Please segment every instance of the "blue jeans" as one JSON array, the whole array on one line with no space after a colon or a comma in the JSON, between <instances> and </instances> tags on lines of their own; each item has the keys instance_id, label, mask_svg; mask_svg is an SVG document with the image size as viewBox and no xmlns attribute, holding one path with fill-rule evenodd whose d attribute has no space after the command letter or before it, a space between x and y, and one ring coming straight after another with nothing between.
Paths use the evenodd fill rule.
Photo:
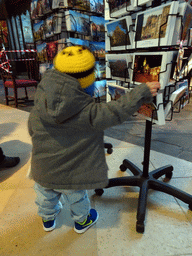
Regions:
<instances>
[{"instance_id":1,"label":"blue jeans","mask_svg":"<svg viewBox=\"0 0 192 256\"><path fill-rule=\"evenodd\" d=\"M86 190L81 190L77 191L73 190L53 189L51 189L43 187L37 183L35 183L34 188L37 196L36 199L35 203L37 204L38 208L38 215L42 217L44 221L45 220L50 220L56 217L59 213L61 209L59 202L61 195L63 195L64 199L68 201L70 206L71 214L72 219L77 222L83 222L87 217L89 213L90 209L90 202Z\"/></svg>"}]
</instances>

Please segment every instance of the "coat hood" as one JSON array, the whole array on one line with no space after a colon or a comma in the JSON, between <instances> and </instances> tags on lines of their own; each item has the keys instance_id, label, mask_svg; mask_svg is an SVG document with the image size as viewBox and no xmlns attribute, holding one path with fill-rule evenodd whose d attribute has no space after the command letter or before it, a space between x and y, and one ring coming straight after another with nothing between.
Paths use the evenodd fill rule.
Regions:
<instances>
[{"instance_id":1,"label":"coat hood","mask_svg":"<svg viewBox=\"0 0 192 256\"><path fill-rule=\"evenodd\" d=\"M53 69L54 70L49 70L45 72L42 79L38 85L37 90L35 95L34 108L39 111L39 116L45 121L56 123L62 123L81 112L89 103L94 101L89 95L84 92L79 83L78 80L66 74Z\"/></svg>"}]
</instances>

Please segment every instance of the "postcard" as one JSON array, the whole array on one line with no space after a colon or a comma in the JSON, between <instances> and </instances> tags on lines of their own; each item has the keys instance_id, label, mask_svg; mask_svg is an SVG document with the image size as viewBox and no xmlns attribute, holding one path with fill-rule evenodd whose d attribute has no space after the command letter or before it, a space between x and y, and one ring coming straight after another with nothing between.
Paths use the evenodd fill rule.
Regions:
<instances>
[{"instance_id":1,"label":"postcard","mask_svg":"<svg viewBox=\"0 0 192 256\"><path fill-rule=\"evenodd\" d=\"M37 58L39 62L44 63L42 62L47 62L48 58L47 60L46 45L48 45L44 42L36 45L37 53Z\"/></svg>"},{"instance_id":2,"label":"postcard","mask_svg":"<svg viewBox=\"0 0 192 256\"><path fill-rule=\"evenodd\" d=\"M173 76L172 76L174 80L180 80L181 78L181 74L184 66L188 64L188 60L191 54L191 50L190 48L182 47L181 47L177 53L175 60L173 63L175 63L174 69Z\"/></svg>"},{"instance_id":3,"label":"postcard","mask_svg":"<svg viewBox=\"0 0 192 256\"><path fill-rule=\"evenodd\" d=\"M52 9L62 8L65 7L65 0L52 0Z\"/></svg>"},{"instance_id":4,"label":"postcard","mask_svg":"<svg viewBox=\"0 0 192 256\"><path fill-rule=\"evenodd\" d=\"M121 18L114 21L109 22L105 25L107 33L106 34L105 39L106 45L106 49L107 51L114 50L124 50L133 48L133 33L131 29L132 22L132 18L130 16L126 16L126 17Z\"/></svg>"},{"instance_id":5,"label":"postcard","mask_svg":"<svg viewBox=\"0 0 192 256\"><path fill-rule=\"evenodd\" d=\"M139 7L148 3L152 2L152 0L134 0L133 3L134 8L135 7Z\"/></svg>"},{"instance_id":6,"label":"postcard","mask_svg":"<svg viewBox=\"0 0 192 256\"><path fill-rule=\"evenodd\" d=\"M66 26L67 31L71 31L82 34L86 35L90 35L91 34L90 21L90 17L87 15L74 11L70 10L65 12Z\"/></svg>"},{"instance_id":7,"label":"postcard","mask_svg":"<svg viewBox=\"0 0 192 256\"><path fill-rule=\"evenodd\" d=\"M104 0L90 0L90 8L91 12L102 13L104 13Z\"/></svg>"},{"instance_id":8,"label":"postcard","mask_svg":"<svg viewBox=\"0 0 192 256\"><path fill-rule=\"evenodd\" d=\"M90 49L94 54L97 58L105 58L105 53L106 55L105 48L105 42L102 42L90 41L89 44Z\"/></svg>"},{"instance_id":9,"label":"postcard","mask_svg":"<svg viewBox=\"0 0 192 256\"><path fill-rule=\"evenodd\" d=\"M184 49L182 48L180 49L179 49L177 58L175 67L173 77L173 79L177 81L178 80L179 80L180 73L182 68L182 66L184 55Z\"/></svg>"},{"instance_id":10,"label":"postcard","mask_svg":"<svg viewBox=\"0 0 192 256\"><path fill-rule=\"evenodd\" d=\"M191 6L187 3L184 2L179 5L179 16L177 19L175 27L174 38L174 43L178 45L182 42L182 45L185 46L187 45L190 37L190 29L192 26L192 6Z\"/></svg>"},{"instance_id":11,"label":"postcard","mask_svg":"<svg viewBox=\"0 0 192 256\"><path fill-rule=\"evenodd\" d=\"M88 47L89 47L89 41L87 40L85 40L77 38L73 38L69 37L71 38L66 39L66 42L71 43L71 45L84 45Z\"/></svg>"},{"instance_id":12,"label":"postcard","mask_svg":"<svg viewBox=\"0 0 192 256\"><path fill-rule=\"evenodd\" d=\"M31 14L31 18L33 19L38 18L38 17L47 13L50 11L51 11L52 1L53 0L42 0L44 1L36 0L32 0L31 4L31 8L30 10Z\"/></svg>"},{"instance_id":13,"label":"postcard","mask_svg":"<svg viewBox=\"0 0 192 256\"><path fill-rule=\"evenodd\" d=\"M181 79L187 77L190 72L191 72L192 68L192 52L191 55L185 60L185 64L183 66L179 76L180 78Z\"/></svg>"},{"instance_id":14,"label":"postcard","mask_svg":"<svg viewBox=\"0 0 192 256\"><path fill-rule=\"evenodd\" d=\"M106 77L112 79L128 82L130 81L130 70L129 67L131 62L132 64L132 55L130 54L106 54Z\"/></svg>"},{"instance_id":15,"label":"postcard","mask_svg":"<svg viewBox=\"0 0 192 256\"><path fill-rule=\"evenodd\" d=\"M52 9L63 8L73 8L86 11L90 11L90 1L88 0L80 0L82 1L76 0L51 0L53 1L52 4Z\"/></svg>"},{"instance_id":16,"label":"postcard","mask_svg":"<svg viewBox=\"0 0 192 256\"><path fill-rule=\"evenodd\" d=\"M31 13L31 18L34 19L41 15L43 15L43 14L40 4L38 0L32 0L31 3L30 11Z\"/></svg>"},{"instance_id":17,"label":"postcard","mask_svg":"<svg viewBox=\"0 0 192 256\"><path fill-rule=\"evenodd\" d=\"M91 36L94 38L92 39L96 38L96 41L105 41L105 24L106 22L104 18L99 16L92 16L90 17L91 27L90 25L91 31Z\"/></svg>"},{"instance_id":18,"label":"postcard","mask_svg":"<svg viewBox=\"0 0 192 256\"><path fill-rule=\"evenodd\" d=\"M163 95L162 91L160 91L154 99L152 103L146 104L144 104L139 108L138 113L144 116L148 120L159 125L164 125L165 123L165 114L163 100Z\"/></svg>"},{"instance_id":19,"label":"postcard","mask_svg":"<svg viewBox=\"0 0 192 256\"><path fill-rule=\"evenodd\" d=\"M61 13L56 13L48 17L45 21L45 29L44 34L45 32L45 37L47 38L54 35L55 34L60 33L61 31L62 15Z\"/></svg>"},{"instance_id":20,"label":"postcard","mask_svg":"<svg viewBox=\"0 0 192 256\"><path fill-rule=\"evenodd\" d=\"M8 31L7 22L5 20L1 20L0 22L0 26L1 34L0 42L4 44L5 47L8 47ZM25 33L25 40L26 38L27 37L28 37L27 33ZM31 33L30 35L30 40L31 38ZM28 30L27 32L29 33Z\"/></svg>"},{"instance_id":21,"label":"postcard","mask_svg":"<svg viewBox=\"0 0 192 256\"><path fill-rule=\"evenodd\" d=\"M66 39L64 38L57 40L57 52L59 52L64 48L66 47Z\"/></svg>"},{"instance_id":22,"label":"postcard","mask_svg":"<svg viewBox=\"0 0 192 256\"><path fill-rule=\"evenodd\" d=\"M174 106L182 97L186 92L187 88L188 90L188 85L186 85L181 87L175 91L170 95L168 104L166 105L165 112L165 116L167 116L171 110L172 106L173 108Z\"/></svg>"},{"instance_id":23,"label":"postcard","mask_svg":"<svg viewBox=\"0 0 192 256\"><path fill-rule=\"evenodd\" d=\"M115 84L115 81L114 83L110 82L107 82L107 87L106 85L107 89L106 87L107 91L107 102L111 101L115 101L121 97L121 96L126 94L128 92L128 88L125 88L121 86Z\"/></svg>"},{"instance_id":24,"label":"postcard","mask_svg":"<svg viewBox=\"0 0 192 256\"><path fill-rule=\"evenodd\" d=\"M38 1L41 3L42 13L45 14L51 11L52 7L52 0L41 0L43 1Z\"/></svg>"},{"instance_id":25,"label":"postcard","mask_svg":"<svg viewBox=\"0 0 192 256\"><path fill-rule=\"evenodd\" d=\"M45 25L44 20L41 21L37 23L34 23L33 26L33 32L34 40L36 41L43 40L44 38Z\"/></svg>"},{"instance_id":26,"label":"postcard","mask_svg":"<svg viewBox=\"0 0 192 256\"><path fill-rule=\"evenodd\" d=\"M154 81L159 81L161 85L161 89L165 89L164 88L168 83L169 82L172 68L172 62L175 51L173 52L154 52L138 53L134 53L133 55L133 59L131 77L131 81L133 84L137 84L149 82Z\"/></svg>"},{"instance_id":27,"label":"postcard","mask_svg":"<svg viewBox=\"0 0 192 256\"><path fill-rule=\"evenodd\" d=\"M123 15L128 14L129 11L133 11L134 9L134 4L133 6L134 0L108 0L110 16L112 18L123 16Z\"/></svg>"},{"instance_id":28,"label":"postcard","mask_svg":"<svg viewBox=\"0 0 192 256\"><path fill-rule=\"evenodd\" d=\"M190 47L192 47L192 28L190 28L190 30L189 35L190 35L188 40L188 44L186 44Z\"/></svg>"},{"instance_id":29,"label":"postcard","mask_svg":"<svg viewBox=\"0 0 192 256\"><path fill-rule=\"evenodd\" d=\"M106 77L106 66L105 61L96 61L95 64L95 75L96 79L100 79L99 80L107 78Z\"/></svg>"},{"instance_id":30,"label":"postcard","mask_svg":"<svg viewBox=\"0 0 192 256\"><path fill-rule=\"evenodd\" d=\"M136 48L164 46L172 45L173 41L174 30L176 21L179 4L179 2L177 1L173 1L170 3L164 4L157 7L154 7L152 11L149 9L143 12L139 12L137 15L136 21L136 25L135 46Z\"/></svg>"},{"instance_id":31,"label":"postcard","mask_svg":"<svg viewBox=\"0 0 192 256\"><path fill-rule=\"evenodd\" d=\"M58 41L53 42L55 41L47 43L46 48L47 55L48 61L52 61L53 59L56 55L58 51Z\"/></svg>"},{"instance_id":32,"label":"postcard","mask_svg":"<svg viewBox=\"0 0 192 256\"><path fill-rule=\"evenodd\" d=\"M99 80L101 81L96 81L93 83L95 88L94 92L94 96L95 98L105 96L106 94L106 80Z\"/></svg>"}]
</instances>

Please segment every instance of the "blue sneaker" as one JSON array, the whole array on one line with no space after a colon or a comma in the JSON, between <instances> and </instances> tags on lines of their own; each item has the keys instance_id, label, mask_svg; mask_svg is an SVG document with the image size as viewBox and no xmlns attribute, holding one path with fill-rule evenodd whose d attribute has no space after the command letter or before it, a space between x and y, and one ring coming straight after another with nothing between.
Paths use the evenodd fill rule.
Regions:
<instances>
[{"instance_id":1,"label":"blue sneaker","mask_svg":"<svg viewBox=\"0 0 192 256\"><path fill-rule=\"evenodd\" d=\"M83 233L94 224L95 224L99 217L99 216L95 209L91 209L90 212L90 213L85 221L80 223L81 222L75 222L75 225L74 230L78 233Z\"/></svg>"},{"instance_id":2,"label":"blue sneaker","mask_svg":"<svg viewBox=\"0 0 192 256\"><path fill-rule=\"evenodd\" d=\"M45 231L53 231L51 230L55 229L56 225L56 219L54 218L50 220L43 220L42 218L43 223L43 227ZM63 207L63 206L61 202L59 200L58 204L60 208L60 211Z\"/></svg>"},{"instance_id":3,"label":"blue sneaker","mask_svg":"<svg viewBox=\"0 0 192 256\"><path fill-rule=\"evenodd\" d=\"M51 230L55 229L56 225L56 221L55 218L51 220L43 220L43 229L46 231L53 231Z\"/></svg>"}]
</instances>

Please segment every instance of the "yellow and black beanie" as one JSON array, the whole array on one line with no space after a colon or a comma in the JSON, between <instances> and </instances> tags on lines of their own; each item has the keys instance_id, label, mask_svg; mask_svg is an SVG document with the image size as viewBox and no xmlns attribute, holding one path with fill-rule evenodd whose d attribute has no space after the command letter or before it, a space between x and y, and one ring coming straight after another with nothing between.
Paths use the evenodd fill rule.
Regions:
<instances>
[{"instance_id":1,"label":"yellow and black beanie","mask_svg":"<svg viewBox=\"0 0 192 256\"><path fill-rule=\"evenodd\" d=\"M95 58L93 54L86 47L82 46L69 46L64 49L57 54L54 59L54 68L59 71L67 74L77 79L83 89L87 89L94 83L95 79L95 74L94 70L95 66Z\"/></svg>"}]
</instances>

